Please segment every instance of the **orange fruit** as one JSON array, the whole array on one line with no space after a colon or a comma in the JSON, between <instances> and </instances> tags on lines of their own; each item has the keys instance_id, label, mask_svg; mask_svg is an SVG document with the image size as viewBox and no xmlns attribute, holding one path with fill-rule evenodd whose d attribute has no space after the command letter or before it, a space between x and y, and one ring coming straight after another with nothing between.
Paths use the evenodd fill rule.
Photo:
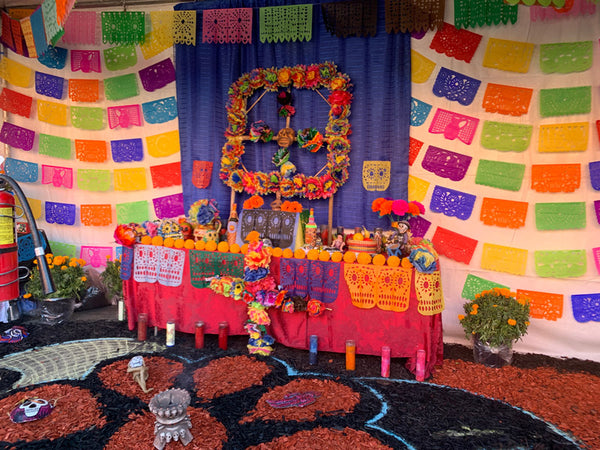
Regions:
<instances>
[{"instance_id":1,"label":"orange fruit","mask_svg":"<svg viewBox=\"0 0 600 450\"><path fill-rule=\"evenodd\" d=\"M151 245L152 243L152 239L150 236L146 235L143 235L141 239L141 244L147 245Z\"/></svg>"},{"instance_id":2,"label":"orange fruit","mask_svg":"<svg viewBox=\"0 0 600 450\"><path fill-rule=\"evenodd\" d=\"M246 253L247 255L248 249L248 244L246 243L242 245L241 249L241 253L245 255Z\"/></svg>"},{"instance_id":3,"label":"orange fruit","mask_svg":"<svg viewBox=\"0 0 600 450\"><path fill-rule=\"evenodd\" d=\"M317 260L319 256L319 250L317 249L310 249L306 255L309 260Z\"/></svg>"},{"instance_id":4,"label":"orange fruit","mask_svg":"<svg viewBox=\"0 0 600 450\"><path fill-rule=\"evenodd\" d=\"M404 257L401 261L401 267L409 269L412 269L413 266L408 257Z\"/></svg>"},{"instance_id":5,"label":"orange fruit","mask_svg":"<svg viewBox=\"0 0 600 450\"><path fill-rule=\"evenodd\" d=\"M230 246L230 252L232 253L236 253L236 254L241 252L241 247L236 243L235 243Z\"/></svg>"},{"instance_id":6,"label":"orange fruit","mask_svg":"<svg viewBox=\"0 0 600 450\"><path fill-rule=\"evenodd\" d=\"M180 249L184 247L184 240L180 238L179 238L175 240L174 247Z\"/></svg>"},{"instance_id":7,"label":"orange fruit","mask_svg":"<svg viewBox=\"0 0 600 450\"><path fill-rule=\"evenodd\" d=\"M221 241L223 242L219 242L217 246L217 250L220 252L228 252L230 248L229 245L230 244L226 241Z\"/></svg>"},{"instance_id":8,"label":"orange fruit","mask_svg":"<svg viewBox=\"0 0 600 450\"><path fill-rule=\"evenodd\" d=\"M174 246L175 240L175 239L171 237L168 237L164 239L163 244L166 247L171 248Z\"/></svg>"}]
</instances>

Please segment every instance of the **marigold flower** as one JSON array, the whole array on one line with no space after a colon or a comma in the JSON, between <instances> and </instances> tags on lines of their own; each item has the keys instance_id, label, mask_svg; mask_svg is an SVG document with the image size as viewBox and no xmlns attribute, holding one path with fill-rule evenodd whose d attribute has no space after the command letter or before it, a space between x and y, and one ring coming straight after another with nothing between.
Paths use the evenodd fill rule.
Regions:
<instances>
[{"instance_id":1,"label":"marigold flower","mask_svg":"<svg viewBox=\"0 0 600 450\"><path fill-rule=\"evenodd\" d=\"M23 296L23 298L31 298L32 296L32 294L30 293L25 293Z\"/></svg>"},{"instance_id":2,"label":"marigold flower","mask_svg":"<svg viewBox=\"0 0 600 450\"><path fill-rule=\"evenodd\" d=\"M529 326L530 324L530 322L528 321L526 321L524 322L526 326Z\"/></svg>"},{"instance_id":3,"label":"marigold flower","mask_svg":"<svg viewBox=\"0 0 600 450\"><path fill-rule=\"evenodd\" d=\"M475 309L471 311L470 314L471 315L477 315L478 312L477 309Z\"/></svg>"},{"instance_id":4,"label":"marigold flower","mask_svg":"<svg viewBox=\"0 0 600 450\"><path fill-rule=\"evenodd\" d=\"M87 277L83 276L81 277L81 281L85 282L86 280L87 282Z\"/></svg>"},{"instance_id":5,"label":"marigold flower","mask_svg":"<svg viewBox=\"0 0 600 450\"><path fill-rule=\"evenodd\" d=\"M514 326L518 323L517 322L516 320L511 318L512 319L508 319L507 322L509 325Z\"/></svg>"},{"instance_id":6,"label":"marigold flower","mask_svg":"<svg viewBox=\"0 0 600 450\"><path fill-rule=\"evenodd\" d=\"M459 321L461 321L465 319L465 315L461 314L459 314L458 317Z\"/></svg>"},{"instance_id":7,"label":"marigold flower","mask_svg":"<svg viewBox=\"0 0 600 450\"><path fill-rule=\"evenodd\" d=\"M67 265L63 265L62 267L61 265L61 270L64 271L66 271L68 269Z\"/></svg>"},{"instance_id":8,"label":"marigold flower","mask_svg":"<svg viewBox=\"0 0 600 450\"><path fill-rule=\"evenodd\" d=\"M473 310L474 308L476 311L479 307L479 304L475 303L472 305Z\"/></svg>"}]
</instances>

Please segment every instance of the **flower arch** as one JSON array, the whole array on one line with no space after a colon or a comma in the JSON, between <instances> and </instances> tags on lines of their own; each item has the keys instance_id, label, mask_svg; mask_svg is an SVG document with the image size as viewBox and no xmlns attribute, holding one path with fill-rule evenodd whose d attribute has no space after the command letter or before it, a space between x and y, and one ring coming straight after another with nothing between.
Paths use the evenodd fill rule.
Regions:
<instances>
[{"instance_id":1,"label":"flower arch","mask_svg":"<svg viewBox=\"0 0 600 450\"><path fill-rule=\"evenodd\" d=\"M300 196L310 199L325 199L331 197L348 179L350 141L348 137L351 132L349 119L352 96L350 92L352 87L349 76L338 71L336 65L330 62L319 64L278 68L258 68L244 74L231 85L227 107L228 125L225 134L227 141L222 149L220 178L226 185L239 192L262 195L279 192L284 197ZM310 89L318 93L330 106L329 116L323 139L327 147L327 161L325 166L313 176L300 173L287 173L283 171L257 172L247 171L240 159L245 151L244 140L259 140L247 135L248 128L247 115L254 105L247 107L248 100L258 89L263 89L267 92L275 92L283 88ZM312 145L313 139L307 142L307 130L298 133L300 146ZM330 91L327 99L319 92L322 87ZM310 129L308 138L314 138L315 129Z\"/></svg>"}]
</instances>

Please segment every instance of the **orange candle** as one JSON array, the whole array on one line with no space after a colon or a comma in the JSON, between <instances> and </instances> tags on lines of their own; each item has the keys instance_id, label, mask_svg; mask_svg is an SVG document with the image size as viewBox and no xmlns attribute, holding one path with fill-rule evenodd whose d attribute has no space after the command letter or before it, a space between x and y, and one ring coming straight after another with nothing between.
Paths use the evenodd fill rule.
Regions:
<instances>
[{"instance_id":1,"label":"orange candle","mask_svg":"<svg viewBox=\"0 0 600 450\"><path fill-rule=\"evenodd\" d=\"M200 349L204 348L204 322L202 321L198 321L197 323L196 321L195 332L195 348Z\"/></svg>"},{"instance_id":2,"label":"orange candle","mask_svg":"<svg viewBox=\"0 0 600 450\"><path fill-rule=\"evenodd\" d=\"M137 330L137 337L138 341L145 341L147 337L147 323L148 315L145 313L140 313L139 315L138 313Z\"/></svg>"},{"instance_id":3,"label":"orange candle","mask_svg":"<svg viewBox=\"0 0 600 450\"><path fill-rule=\"evenodd\" d=\"M347 340L346 343L346 370L355 370L355 360L356 348L356 344L354 340Z\"/></svg>"}]
</instances>

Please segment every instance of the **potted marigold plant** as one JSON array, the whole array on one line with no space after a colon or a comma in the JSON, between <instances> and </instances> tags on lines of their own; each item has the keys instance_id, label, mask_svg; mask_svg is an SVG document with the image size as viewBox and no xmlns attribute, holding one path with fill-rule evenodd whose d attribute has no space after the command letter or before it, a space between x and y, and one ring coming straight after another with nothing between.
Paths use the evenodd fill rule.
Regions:
<instances>
[{"instance_id":1,"label":"potted marigold plant","mask_svg":"<svg viewBox=\"0 0 600 450\"><path fill-rule=\"evenodd\" d=\"M516 294L507 289L495 288L490 290L483 291L475 296L475 299L465 303L463 306L465 314L461 314L458 318L465 331L466 338L473 340L474 360L491 367L501 367L511 363L512 359L512 347L514 342L522 338L527 332L530 311L529 302L516 300Z\"/></svg>"},{"instance_id":2,"label":"potted marigold plant","mask_svg":"<svg viewBox=\"0 0 600 450\"><path fill-rule=\"evenodd\" d=\"M116 301L122 300L123 296L123 282L121 278L121 262L120 258L112 260L108 257L105 269L100 275L110 298Z\"/></svg>"},{"instance_id":3,"label":"potted marigold plant","mask_svg":"<svg viewBox=\"0 0 600 450\"><path fill-rule=\"evenodd\" d=\"M48 295L44 294L40 275L37 265L33 268L30 278L26 285L26 292L22 297L27 298L33 298L39 302L41 322L52 325L60 323L69 319L75 308L75 303L80 301L82 295L85 291L87 279L83 268L86 264L85 260L63 256L55 256L51 254L46 254L49 270L55 285L55 292Z\"/></svg>"}]
</instances>

